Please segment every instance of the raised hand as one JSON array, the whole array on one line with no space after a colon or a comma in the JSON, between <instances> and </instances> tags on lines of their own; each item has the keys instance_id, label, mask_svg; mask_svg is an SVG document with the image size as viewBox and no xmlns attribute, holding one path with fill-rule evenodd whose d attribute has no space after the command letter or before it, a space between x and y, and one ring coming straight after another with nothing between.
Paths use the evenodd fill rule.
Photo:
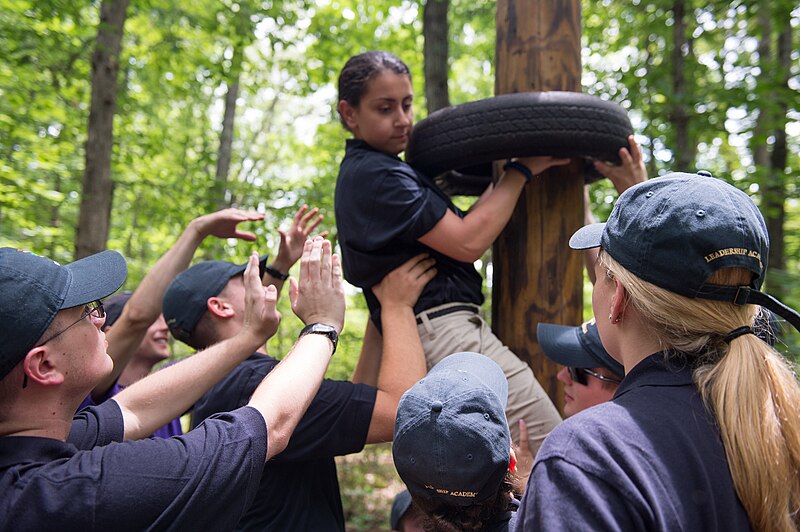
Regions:
<instances>
[{"instance_id":1,"label":"raised hand","mask_svg":"<svg viewBox=\"0 0 800 532\"><path fill-rule=\"evenodd\" d=\"M332 253L332 244L321 236L317 236L312 240L307 240L304 246L301 261L299 282L292 277L290 281L290 298L293 312L306 324L315 323L323 323L335 327L339 333L344 325L345 303L345 298L339 257Z\"/></svg>"},{"instance_id":2,"label":"raised hand","mask_svg":"<svg viewBox=\"0 0 800 532\"><path fill-rule=\"evenodd\" d=\"M526 424L523 418L518 421L519 431L519 443L512 442L512 447L516 460L516 474L520 481L520 485L516 486L518 492L524 491L526 483L531 471L534 461L534 457L530 450L528 439L528 433Z\"/></svg>"},{"instance_id":3,"label":"raised hand","mask_svg":"<svg viewBox=\"0 0 800 532\"><path fill-rule=\"evenodd\" d=\"M261 344L274 335L277 330L282 316L276 309L277 291L274 286L263 286L259 275L259 258L257 252L253 252L249 258L244 274L245 298L245 307L242 332L250 334Z\"/></svg>"},{"instance_id":4,"label":"raised hand","mask_svg":"<svg viewBox=\"0 0 800 532\"><path fill-rule=\"evenodd\" d=\"M611 180L619 194L636 184L647 180L647 174L645 165L640 147L636 142L633 135L628 136L629 149L624 148L620 148L619 153L621 164L617 166L607 164L601 161L594 161L593 163L596 169L603 175Z\"/></svg>"},{"instance_id":5,"label":"raised hand","mask_svg":"<svg viewBox=\"0 0 800 532\"><path fill-rule=\"evenodd\" d=\"M264 219L264 214L249 210L243 210L232 208L228 208L195 218L189 225L197 232L201 239L211 235L221 238L236 238L249 241L256 241L256 235L251 232L241 230L237 227L239 223L247 221L256 221Z\"/></svg>"},{"instance_id":6,"label":"raised hand","mask_svg":"<svg viewBox=\"0 0 800 532\"><path fill-rule=\"evenodd\" d=\"M274 266L283 271L288 271L300 258L303 253L305 243L309 236L319 225L323 219L322 215L316 215L320 212L318 208L309 209L308 205L303 204L296 213L289 229L286 231L278 229L280 237L279 249ZM319 235L325 238L329 232L324 231Z\"/></svg>"},{"instance_id":7,"label":"raised hand","mask_svg":"<svg viewBox=\"0 0 800 532\"><path fill-rule=\"evenodd\" d=\"M422 253L412 258L390 272L378 283L371 288L381 304L382 309L395 305L413 307L416 303L424 287L436 275L437 271L434 267L435 260L426 253Z\"/></svg>"}]
</instances>

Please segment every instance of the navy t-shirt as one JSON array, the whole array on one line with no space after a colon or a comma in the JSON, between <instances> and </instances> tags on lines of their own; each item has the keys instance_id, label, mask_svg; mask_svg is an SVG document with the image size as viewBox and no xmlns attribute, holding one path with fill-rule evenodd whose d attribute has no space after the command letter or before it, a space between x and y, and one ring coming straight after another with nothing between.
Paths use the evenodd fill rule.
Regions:
<instances>
[{"instance_id":1,"label":"navy t-shirt","mask_svg":"<svg viewBox=\"0 0 800 532\"><path fill-rule=\"evenodd\" d=\"M286 449L266 464L256 498L237 526L238 530L313 531L344 530L344 518L334 457L359 452L365 444L375 402L377 390L373 386L325 379L307 411L290 438ZM193 426L214 413L235 409L247 402L257 386L278 363L273 357L254 353L207 393L196 403L192 416Z\"/></svg>"},{"instance_id":2,"label":"navy t-shirt","mask_svg":"<svg viewBox=\"0 0 800 532\"><path fill-rule=\"evenodd\" d=\"M692 372L688 367L677 368L665 364L663 354L654 354L636 365L625 378L611 401L586 410L568 419L554 429L540 448L519 511L517 530L724 530L728 532L750 529L748 517L736 494L720 435L713 416L706 407L692 381Z\"/></svg>"},{"instance_id":3,"label":"navy t-shirt","mask_svg":"<svg viewBox=\"0 0 800 532\"><path fill-rule=\"evenodd\" d=\"M263 417L257 410L247 407L210 419L192 433L172 438L123 441L123 420L119 407L113 399L83 410L76 415L67 442L41 437L7 436L0 439L0 530L147 530L222 530L232 528L255 496L266 455L267 430Z\"/></svg>"},{"instance_id":4,"label":"navy t-shirt","mask_svg":"<svg viewBox=\"0 0 800 532\"><path fill-rule=\"evenodd\" d=\"M414 309L416 313L445 303L464 302L482 305L484 298L482 292L482 279L472 264L458 261L435 251L420 243L418 239L430 231L445 214L448 209L460 217L465 216L430 179L420 174L396 156L372 149L365 141L349 139L341 165L335 191L335 211L339 242L342 255L344 277L350 283L363 289L373 322L380 327L379 303L370 288L392 270L419 253L427 252L436 259L437 276L425 287Z\"/></svg>"}]
</instances>

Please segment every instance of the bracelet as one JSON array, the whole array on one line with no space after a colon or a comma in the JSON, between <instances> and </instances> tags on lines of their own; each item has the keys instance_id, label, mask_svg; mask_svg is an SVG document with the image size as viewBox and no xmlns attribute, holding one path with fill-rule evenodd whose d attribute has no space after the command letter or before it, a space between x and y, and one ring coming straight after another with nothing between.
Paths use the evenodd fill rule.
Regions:
<instances>
[{"instance_id":1,"label":"bracelet","mask_svg":"<svg viewBox=\"0 0 800 532\"><path fill-rule=\"evenodd\" d=\"M524 176L525 182L527 184L533 179L534 175L528 167L523 164L512 160L508 160L503 166L503 170L514 169Z\"/></svg>"},{"instance_id":2,"label":"bracelet","mask_svg":"<svg viewBox=\"0 0 800 532\"><path fill-rule=\"evenodd\" d=\"M289 278L289 273L283 273L274 268L270 266L267 266L263 269L266 273L275 278L280 280L285 281Z\"/></svg>"}]
</instances>

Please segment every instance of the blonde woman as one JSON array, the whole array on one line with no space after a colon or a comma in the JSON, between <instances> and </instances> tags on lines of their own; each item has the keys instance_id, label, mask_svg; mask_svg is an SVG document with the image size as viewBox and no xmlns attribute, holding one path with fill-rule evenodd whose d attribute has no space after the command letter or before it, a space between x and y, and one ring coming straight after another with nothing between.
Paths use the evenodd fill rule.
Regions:
<instances>
[{"instance_id":1,"label":"blonde woman","mask_svg":"<svg viewBox=\"0 0 800 532\"><path fill-rule=\"evenodd\" d=\"M613 400L569 418L552 432L539 451L520 510L519 523L524 530L799 530L800 518L800 386L786 361L754 333L754 317L760 305L780 315L800 330L800 315L759 289L764 279L769 243L763 216L745 193L709 175L673 174L636 185L621 195L607 223L587 226L575 233L569 243L574 250L600 247L592 302L604 348L625 367L625 377Z\"/></svg>"}]
</instances>

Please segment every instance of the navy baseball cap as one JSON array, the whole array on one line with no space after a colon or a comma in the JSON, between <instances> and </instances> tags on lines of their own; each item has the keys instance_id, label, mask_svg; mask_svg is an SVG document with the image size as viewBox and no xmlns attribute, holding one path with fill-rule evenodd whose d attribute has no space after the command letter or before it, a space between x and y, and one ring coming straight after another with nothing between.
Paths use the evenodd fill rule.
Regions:
<instances>
[{"instance_id":1,"label":"navy baseball cap","mask_svg":"<svg viewBox=\"0 0 800 532\"><path fill-rule=\"evenodd\" d=\"M393 456L396 469L413 496L428 499L436 499L451 505L466 506L488 499L496 493L508 469L510 460L510 436L505 411L509 386L501 368L492 360L482 354L465 352L448 356L433 367L428 374L405 393L399 403L395 422Z\"/></svg>"},{"instance_id":2,"label":"navy baseball cap","mask_svg":"<svg viewBox=\"0 0 800 532\"><path fill-rule=\"evenodd\" d=\"M624 366L610 355L603 346L597 329L596 320L593 318L579 326L569 326L553 324L539 323L537 327L537 333L538 341L545 355L552 360L562 365L580 368L587 368L602 367L607 369L620 379L624 378Z\"/></svg>"},{"instance_id":3,"label":"navy baseball cap","mask_svg":"<svg viewBox=\"0 0 800 532\"><path fill-rule=\"evenodd\" d=\"M163 300L163 312L168 328L175 338L185 342L191 337L198 322L205 312L208 299L218 295L223 289L231 278L244 272L248 263L238 265L225 261L214 260L201 262L180 273L171 283L166 290ZM263 279L268 255L264 255L259 258L260 275Z\"/></svg>"},{"instance_id":4,"label":"navy baseball cap","mask_svg":"<svg viewBox=\"0 0 800 532\"><path fill-rule=\"evenodd\" d=\"M127 266L124 258L116 251L106 250L65 265L61 265L46 257L8 247L0 248L0 319L2 326L0 333L0 378L5 377L25 356L35 345L50 325L59 311L88 303L105 297L116 291L123 283L127 275Z\"/></svg>"},{"instance_id":5,"label":"navy baseball cap","mask_svg":"<svg viewBox=\"0 0 800 532\"><path fill-rule=\"evenodd\" d=\"M392 505L390 515L390 530L397 530L400 521L409 509L412 502L411 496L408 490L403 490L395 496Z\"/></svg>"},{"instance_id":6,"label":"navy baseball cap","mask_svg":"<svg viewBox=\"0 0 800 532\"><path fill-rule=\"evenodd\" d=\"M769 251L769 238L763 216L748 195L730 184L707 175L672 173L633 186L620 195L607 222L585 226L574 233L569 242L571 248L580 250L600 247L630 272L645 281L685 297L724 301L740 305L751 304L760 305L785 318L800 331L800 314L768 294L759 291L764 279ZM724 286L707 283L708 278L717 270L730 267L743 268L753 272L753 281L747 286Z\"/></svg>"}]
</instances>

